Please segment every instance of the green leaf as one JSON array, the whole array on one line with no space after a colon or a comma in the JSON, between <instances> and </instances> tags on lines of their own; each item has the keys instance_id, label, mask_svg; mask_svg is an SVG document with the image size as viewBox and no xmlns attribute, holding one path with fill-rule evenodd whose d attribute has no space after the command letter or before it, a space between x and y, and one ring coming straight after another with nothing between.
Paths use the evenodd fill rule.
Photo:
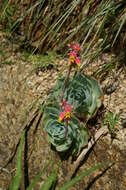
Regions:
<instances>
[{"instance_id":1,"label":"green leaf","mask_svg":"<svg viewBox=\"0 0 126 190\"><path fill-rule=\"evenodd\" d=\"M91 174L98 169L101 169L103 166L103 164L96 164L98 165L94 166L87 170L83 172L78 176L75 177L64 185L64 186L59 188L59 190L68 190L76 184L85 177Z\"/></svg>"},{"instance_id":2,"label":"green leaf","mask_svg":"<svg viewBox=\"0 0 126 190\"><path fill-rule=\"evenodd\" d=\"M104 125L108 125L110 131L113 132L114 132L114 131L116 124L120 123L119 122L120 114L118 113L119 114L115 114L112 112L108 112L106 115L105 119L104 120Z\"/></svg>"},{"instance_id":3,"label":"green leaf","mask_svg":"<svg viewBox=\"0 0 126 190\"><path fill-rule=\"evenodd\" d=\"M49 165L49 162L40 173L41 174L36 175L33 180L29 186L26 190L30 190L34 189L36 185L39 181L42 176L43 176L47 169Z\"/></svg>"},{"instance_id":4,"label":"green leaf","mask_svg":"<svg viewBox=\"0 0 126 190\"><path fill-rule=\"evenodd\" d=\"M10 190L18 190L20 186L21 182L22 174L22 151L25 140L25 130L23 130L20 142L17 153L16 169L16 173L13 179L12 178L12 182L10 186Z\"/></svg>"},{"instance_id":5,"label":"green leaf","mask_svg":"<svg viewBox=\"0 0 126 190\"><path fill-rule=\"evenodd\" d=\"M54 186L57 180L57 177L58 169L55 173L54 167L54 165L52 171L52 172L50 176L46 179L44 183L40 188L40 190L50 190L51 187Z\"/></svg>"}]
</instances>

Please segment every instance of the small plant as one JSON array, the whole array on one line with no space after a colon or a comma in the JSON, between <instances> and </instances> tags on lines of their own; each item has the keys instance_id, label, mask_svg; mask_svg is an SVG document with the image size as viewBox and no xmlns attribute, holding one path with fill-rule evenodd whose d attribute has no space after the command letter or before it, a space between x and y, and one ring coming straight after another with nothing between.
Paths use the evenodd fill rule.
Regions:
<instances>
[{"instance_id":1,"label":"small plant","mask_svg":"<svg viewBox=\"0 0 126 190\"><path fill-rule=\"evenodd\" d=\"M109 130L111 134L114 134L115 132L116 127L119 125L119 120L120 116L119 112L118 114L114 114L114 113L109 111L106 115L105 119L104 120L104 125L108 125Z\"/></svg>"},{"instance_id":2,"label":"small plant","mask_svg":"<svg viewBox=\"0 0 126 190\"><path fill-rule=\"evenodd\" d=\"M14 65L15 63L13 61L9 60L5 60L0 63L0 67L2 67L4 65Z\"/></svg>"},{"instance_id":3,"label":"small plant","mask_svg":"<svg viewBox=\"0 0 126 190\"><path fill-rule=\"evenodd\" d=\"M56 64L55 63L57 58L60 58L60 56L59 56L54 52L48 52L44 55L38 55L40 54L34 55L32 55L32 54L25 51L24 50L23 59L27 61L31 61L33 64L34 69L36 72L37 74L39 70L40 71L44 71L49 70L54 68L54 69L56 68Z\"/></svg>"},{"instance_id":4,"label":"small plant","mask_svg":"<svg viewBox=\"0 0 126 190\"><path fill-rule=\"evenodd\" d=\"M66 77L61 77L51 91L46 103L44 110L43 119L43 123L46 131L48 135L48 139L51 144L55 147L57 151L62 152L72 149L72 155L78 155L83 147L88 143L89 134L86 126L87 121L91 118L94 117L97 111L102 103L103 95L101 90L96 80L92 78L82 74L79 70L80 64L80 56L79 58L80 50L80 46L75 43L70 44L69 63L69 67L68 72ZM78 69L72 77L70 75L72 68L78 66Z\"/></svg>"}]
</instances>

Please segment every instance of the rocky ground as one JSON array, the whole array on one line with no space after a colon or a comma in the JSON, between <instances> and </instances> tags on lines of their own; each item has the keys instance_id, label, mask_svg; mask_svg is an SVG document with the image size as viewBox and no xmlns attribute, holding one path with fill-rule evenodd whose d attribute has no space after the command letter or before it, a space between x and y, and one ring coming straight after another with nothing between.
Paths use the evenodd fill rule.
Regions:
<instances>
[{"instance_id":1,"label":"rocky ground","mask_svg":"<svg viewBox=\"0 0 126 190\"><path fill-rule=\"evenodd\" d=\"M25 120L29 117L32 111L32 107L45 99L56 80L56 78L64 72L65 74L67 67L67 61L62 59L57 59L55 62L55 66L36 72L34 68L34 59L26 59L24 52L20 52L18 45L12 43L5 38L5 34L1 32L0 37L1 46L0 49L0 168L6 164L10 156L13 152L16 144L19 138L24 125ZM70 189L72 190L76 189L85 190L91 189L92 190L126 190L126 164L125 160L126 156L126 68L121 68L116 74L116 87L113 92L105 95L104 106L109 110L115 113L120 113L120 124L117 128L117 138L112 141L111 140L110 134L103 137L96 143L93 149L88 156L86 161L80 168L79 172L99 162L116 162L113 166L106 171L102 172L96 172L92 175L87 177L75 187ZM35 136L33 134L34 124L28 135L29 142L28 158L29 174L30 180L41 171L45 164L52 158L53 154L42 130L42 125L39 126ZM9 165L0 172L0 189L5 190L9 188L10 182L15 171L15 158ZM69 172L70 168L69 162L65 161L59 174L59 183L63 183L66 174ZM110 74L101 84L102 87L115 85L115 74ZM85 71L85 73L90 74L101 65L101 61L100 59L95 63L90 65ZM22 190L23 188L23 181L22 183ZM41 182L36 189L40 186Z\"/></svg>"}]
</instances>

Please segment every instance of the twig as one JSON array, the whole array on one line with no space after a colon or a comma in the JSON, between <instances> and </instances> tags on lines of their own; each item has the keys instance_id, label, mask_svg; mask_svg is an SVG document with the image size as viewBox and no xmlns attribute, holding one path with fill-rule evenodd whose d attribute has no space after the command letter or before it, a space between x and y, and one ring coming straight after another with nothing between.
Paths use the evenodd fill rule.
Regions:
<instances>
[{"instance_id":1,"label":"twig","mask_svg":"<svg viewBox=\"0 0 126 190\"><path fill-rule=\"evenodd\" d=\"M11 176L9 177L12 177L11 173L8 169L1 167L0 166L0 170L4 172L5 172Z\"/></svg>"},{"instance_id":2,"label":"twig","mask_svg":"<svg viewBox=\"0 0 126 190\"><path fill-rule=\"evenodd\" d=\"M108 132L108 130L107 126L105 127L103 127L98 130L95 135L94 138L92 138L89 142L87 147L85 148L84 149L81 153L77 159L72 165L73 165L71 169L71 171L69 175L70 178L72 178L72 177L75 173L76 171L79 167L81 162L84 160L85 156L92 147L100 137Z\"/></svg>"}]
</instances>

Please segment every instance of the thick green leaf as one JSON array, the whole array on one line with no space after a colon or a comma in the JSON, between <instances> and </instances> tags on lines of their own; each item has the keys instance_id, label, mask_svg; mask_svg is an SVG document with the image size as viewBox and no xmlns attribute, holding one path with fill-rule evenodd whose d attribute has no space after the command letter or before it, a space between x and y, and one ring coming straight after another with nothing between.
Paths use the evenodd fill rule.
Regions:
<instances>
[{"instance_id":1,"label":"thick green leaf","mask_svg":"<svg viewBox=\"0 0 126 190\"><path fill-rule=\"evenodd\" d=\"M16 173L14 177L10 186L10 190L18 190L20 186L21 182L22 174L22 151L25 140L25 129L22 133L22 134L20 142L18 149L17 155L16 168Z\"/></svg>"}]
</instances>

